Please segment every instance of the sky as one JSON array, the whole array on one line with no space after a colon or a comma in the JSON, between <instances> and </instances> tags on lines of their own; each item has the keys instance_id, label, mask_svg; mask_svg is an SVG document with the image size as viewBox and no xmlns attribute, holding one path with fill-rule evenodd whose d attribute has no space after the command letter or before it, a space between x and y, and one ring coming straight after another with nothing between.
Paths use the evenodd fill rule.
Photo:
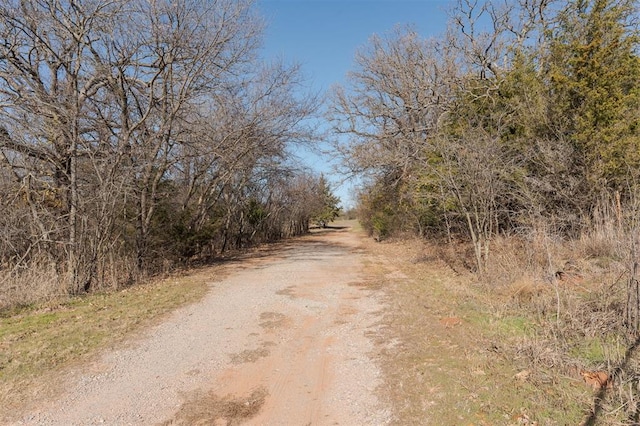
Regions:
<instances>
[{"instance_id":1,"label":"sky","mask_svg":"<svg viewBox=\"0 0 640 426\"><path fill-rule=\"evenodd\" d=\"M447 9L452 3L448 0L258 0L257 5L267 24L263 54L266 59L282 59L287 63L300 63L310 91L324 93L334 84L344 84L346 74L353 69L354 57L357 50L366 45L371 36L389 34L396 25L409 25L425 38L439 35L444 32L447 20ZM341 199L343 208L353 207L353 182L342 182L345 177L335 174L332 170L330 158L323 158L306 151L300 151L300 155L311 168L319 173L323 173L334 186L334 193Z\"/></svg>"}]
</instances>

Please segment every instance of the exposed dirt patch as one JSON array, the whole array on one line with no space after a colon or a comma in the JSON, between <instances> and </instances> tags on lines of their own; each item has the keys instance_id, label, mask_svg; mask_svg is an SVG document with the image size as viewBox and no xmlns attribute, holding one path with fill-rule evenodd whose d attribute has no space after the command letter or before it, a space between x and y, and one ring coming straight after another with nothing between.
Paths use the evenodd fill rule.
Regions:
<instances>
[{"instance_id":1,"label":"exposed dirt patch","mask_svg":"<svg viewBox=\"0 0 640 426\"><path fill-rule=\"evenodd\" d=\"M285 326L289 322L290 322L286 315L281 313L271 312L265 312L260 315L260 319L263 321L260 324L261 327L267 330L273 330L281 328Z\"/></svg>"},{"instance_id":2,"label":"exposed dirt patch","mask_svg":"<svg viewBox=\"0 0 640 426\"><path fill-rule=\"evenodd\" d=\"M261 347L256 349L250 350L245 350L237 354L232 354L231 359L232 363L237 364L247 363L252 362L256 362L258 359L266 357L270 355L269 347L276 344L272 342L264 342Z\"/></svg>"},{"instance_id":3,"label":"exposed dirt patch","mask_svg":"<svg viewBox=\"0 0 640 426\"><path fill-rule=\"evenodd\" d=\"M288 296L295 299L296 295L295 291L296 287L294 286L289 286L285 288L277 291L276 294L279 295Z\"/></svg>"}]
</instances>

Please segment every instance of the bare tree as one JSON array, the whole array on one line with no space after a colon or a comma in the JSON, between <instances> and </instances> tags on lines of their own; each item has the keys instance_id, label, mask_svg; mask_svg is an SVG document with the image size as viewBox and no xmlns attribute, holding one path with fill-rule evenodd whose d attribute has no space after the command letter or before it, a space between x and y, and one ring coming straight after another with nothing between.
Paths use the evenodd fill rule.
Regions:
<instances>
[{"instance_id":1,"label":"bare tree","mask_svg":"<svg viewBox=\"0 0 640 426\"><path fill-rule=\"evenodd\" d=\"M329 118L333 120L335 133L350 136L348 145L338 147L345 150L347 165L354 171L379 169L391 166L399 168L405 176L413 164L424 159L430 140L437 132L439 120L446 110L449 97L449 88L444 79L449 76L449 66L438 43L421 40L417 33L409 29L397 28L386 38L373 36L369 46L359 51L356 57L357 69L349 74L351 89L349 93L337 86L332 99L332 111Z\"/></svg>"},{"instance_id":2,"label":"bare tree","mask_svg":"<svg viewBox=\"0 0 640 426\"><path fill-rule=\"evenodd\" d=\"M316 139L313 128L304 122L317 108L316 96L297 95L294 90L302 82L298 66L287 67L279 62L256 68L253 72L245 74L243 80L209 102L195 126L196 130L187 143L182 144L181 160L176 166L176 177L187 187L181 202L183 212L189 210L186 226L188 232L197 233L209 224L222 204L226 210L223 229L225 235L234 233L231 227L237 225L235 219L242 223L245 204L256 198L255 188L264 188L264 192L269 192L264 182L270 182L276 174L291 175L291 165L289 150L293 144Z\"/></svg>"},{"instance_id":3,"label":"bare tree","mask_svg":"<svg viewBox=\"0 0 640 426\"><path fill-rule=\"evenodd\" d=\"M131 5L128 17L124 22L120 31L123 35L122 42L113 47L114 56L124 54L115 73L113 87L116 92L121 128L117 129L127 151L134 185L132 191L136 198L136 241L138 265L142 268L147 255L149 233L160 185L171 167L180 161L182 151L180 147L190 139L193 125L199 108L218 92L224 91L253 58L252 54L259 39L261 24L249 7L251 2L223 1L210 2L200 1L156 2L148 3L143 1Z\"/></svg>"},{"instance_id":4,"label":"bare tree","mask_svg":"<svg viewBox=\"0 0 640 426\"><path fill-rule=\"evenodd\" d=\"M114 14L118 12L119 4L111 2L93 2L82 5L55 1L12 1L0 6L0 106L0 114L5 131L0 141L0 147L6 160L27 195L26 200L30 207L31 219L40 231L32 243L56 258L66 253L66 275L69 288L77 289L82 286L79 262L80 252L78 232L80 228L79 206L80 194L79 162L88 155L85 142L93 138L95 129L87 112L90 98L105 85L105 75L95 62L87 59L96 52L103 51Z\"/></svg>"}]
</instances>

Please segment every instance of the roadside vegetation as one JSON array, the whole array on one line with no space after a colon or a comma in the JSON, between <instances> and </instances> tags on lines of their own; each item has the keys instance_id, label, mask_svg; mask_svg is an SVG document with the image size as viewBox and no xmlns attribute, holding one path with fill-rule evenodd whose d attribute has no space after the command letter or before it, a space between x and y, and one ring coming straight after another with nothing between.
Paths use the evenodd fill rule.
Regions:
<instances>
[{"instance_id":1,"label":"roadside vegetation","mask_svg":"<svg viewBox=\"0 0 640 426\"><path fill-rule=\"evenodd\" d=\"M122 289L182 266L204 263L226 252L305 233L315 217L325 217L338 207L325 178L302 168L294 150L301 143L312 145L320 139L309 122L319 107L318 98L302 90L304 79L298 65L264 61L258 56L264 25L252 0L190 1L8 1L0 4L0 240L0 309L58 298Z\"/></svg>"},{"instance_id":2,"label":"roadside vegetation","mask_svg":"<svg viewBox=\"0 0 640 426\"><path fill-rule=\"evenodd\" d=\"M479 281L472 272L456 272L440 246L417 239L390 239L378 244L371 239L364 249L372 256L366 267L369 274L369 285L384 292L389 305L383 320L384 332L376 337L380 352L380 364L385 374L385 385L379 390L380 396L394 408L393 424L558 425L604 425L635 424L634 417L625 409L635 402L633 381L640 366L637 359L629 355L626 339L619 335L615 326L606 326L607 321L616 322L614 313L601 309L600 297L608 303L621 303L621 291L612 293L602 284L573 284L559 289L562 304L559 321L556 319L558 295L552 285L535 285L526 278L508 287ZM580 373L597 371L616 373L611 385L587 379Z\"/></svg>"},{"instance_id":3,"label":"roadside vegetation","mask_svg":"<svg viewBox=\"0 0 640 426\"><path fill-rule=\"evenodd\" d=\"M640 417L639 339L640 333L639 237L640 163L640 39L637 2L622 0L479 2L460 0L452 3L450 27L444 36L426 40L410 28L399 27L383 36L376 36L356 55L356 65L346 85L334 90L330 116L338 133L352 137L340 140L346 171L360 174L364 183L358 197L357 214L367 233L377 241L418 238L428 247L410 263L398 253L397 261L413 271L411 284L393 284L399 304L393 315L408 332L397 338L404 349L396 352L406 371L397 371L399 388L416 395L395 401L400 412L428 412L428 404L460 408L460 419L472 424L638 424ZM431 329L447 322L453 346L440 348L450 356L429 359ZM446 383L447 368L468 373L464 382ZM422 274L439 264L448 278ZM456 402L448 399L454 386L467 398ZM452 411L448 424L458 424ZM437 403L440 397L450 405Z\"/></svg>"}]
</instances>

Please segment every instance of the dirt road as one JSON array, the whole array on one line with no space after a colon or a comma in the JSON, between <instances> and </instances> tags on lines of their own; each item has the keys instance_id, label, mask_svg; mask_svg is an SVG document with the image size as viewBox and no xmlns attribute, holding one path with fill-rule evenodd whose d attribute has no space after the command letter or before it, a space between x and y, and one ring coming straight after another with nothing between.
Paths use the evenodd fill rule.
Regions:
<instances>
[{"instance_id":1,"label":"dirt road","mask_svg":"<svg viewBox=\"0 0 640 426\"><path fill-rule=\"evenodd\" d=\"M329 229L231 265L225 279L212 278L209 294L200 302L177 311L165 321L123 346L104 354L95 361L70 373L60 397L54 401L43 402L18 423L28 425L85 425L98 424L121 425L179 424L324 425L379 425L387 422L391 415L376 397L376 389L382 385L380 373L372 359L376 350L372 342L379 326L383 308L381 295L360 285L365 280L364 255L358 248L358 236L344 229Z\"/></svg>"}]
</instances>

